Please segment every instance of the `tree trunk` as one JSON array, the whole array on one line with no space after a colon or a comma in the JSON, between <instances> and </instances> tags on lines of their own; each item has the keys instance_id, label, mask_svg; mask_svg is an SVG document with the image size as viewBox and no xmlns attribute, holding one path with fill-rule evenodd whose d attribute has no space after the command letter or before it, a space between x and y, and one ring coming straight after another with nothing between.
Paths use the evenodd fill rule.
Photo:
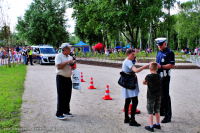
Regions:
<instances>
[{"instance_id":1,"label":"tree trunk","mask_svg":"<svg viewBox=\"0 0 200 133\"><path fill-rule=\"evenodd\" d=\"M13 67L15 67L14 60L13 50L11 49L12 58L13 62Z\"/></svg>"},{"instance_id":2,"label":"tree trunk","mask_svg":"<svg viewBox=\"0 0 200 133\"><path fill-rule=\"evenodd\" d=\"M167 34L168 38L166 39L168 39L167 43L167 47L170 48L170 30L168 30L168 36Z\"/></svg>"},{"instance_id":3,"label":"tree trunk","mask_svg":"<svg viewBox=\"0 0 200 133\"><path fill-rule=\"evenodd\" d=\"M130 48L132 48L132 43L133 45L132 41L133 43L133 31L130 30L132 30L129 22L128 24L129 36L129 40Z\"/></svg>"},{"instance_id":4,"label":"tree trunk","mask_svg":"<svg viewBox=\"0 0 200 133\"><path fill-rule=\"evenodd\" d=\"M158 50L155 40L154 41L154 48L155 46L154 52L155 54L155 50L157 47L157 53L158 51ZM155 29L154 34L155 36L154 36L156 40L156 36L157 29Z\"/></svg>"},{"instance_id":5,"label":"tree trunk","mask_svg":"<svg viewBox=\"0 0 200 133\"><path fill-rule=\"evenodd\" d=\"M141 31L139 27L139 32L140 44L140 52L142 49L142 44L141 35Z\"/></svg>"},{"instance_id":6,"label":"tree trunk","mask_svg":"<svg viewBox=\"0 0 200 133\"><path fill-rule=\"evenodd\" d=\"M137 48L137 42L139 30L139 27L137 27L136 31L136 35L134 44L134 48Z\"/></svg>"},{"instance_id":7,"label":"tree trunk","mask_svg":"<svg viewBox=\"0 0 200 133\"><path fill-rule=\"evenodd\" d=\"M123 50L121 38L121 34L119 30L119 38L121 49L122 52Z\"/></svg>"},{"instance_id":8,"label":"tree trunk","mask_svg":"<svg viewBox=\"0 0 200 133\"><path fill-rule=\"evenodd\" d=\"M109 47L109 41L106 33L107 46L108 49Z\"/></svg>"},{"instance_id":9,"label":"tree trunk","mask_svg":"<svg viewBox=\"0 0 200 133\"><path fill-rule=\"evenodd\" d=\"M105 45L107 34L107 30L105 30L104 37L103 46L101 50L101 54L102 52L103 54Z\"/></svg>"},{"instance_id":10,"label":"tree trunk","mask_svg":"<svg viewBox=\"0 0 200 133\"><path fill-rule=\"evenodd\" d=\"M179 43L179 30L178 33L178 47L180 50Z\"/></svg>"},{"instance_id":11,"label":"tree trunk","mask_svg":"<svg viewBox=\"0 0 200 133\"><path fill-rule=\"evenodd\" d=\"M131 49L132 47L132 38L130 34L129 37L130 42L129 43Z\"/></svg>"},{"instance_id":12,"label":"tree trunk","mask_svg":"<svg viewBox=\"0 0 200 133\"><path fill-rule=\"evenodd\" d=\"M7 47L8 57L8 67L11 68L10 60L9 47Z\"/></svg>"},{"instance_id":13,"label":"tree trunk","mask_svg":"<svg viewBox=\"0 0 200 133\"><path fill-rule=\"evenodd\" d=\"M170 28L168 31L168 35L166 36L168 36L167 47L170 48ZM170 15L170 6L168 10L169 10L169 17ZM169 28L169 25L168 26Z\"/></svg>"},{"instance_id":14,"label":"tree trunk","mask_svg":"<svg viewBox=\"0 0 200 133\"><path fill-rule=\"evenodd\" d=\"M125 37L125 38L125 43L126 41L125 46L127 50L127 38ZM127 35L127 32L125 28L125 36L128 36Z\"/></svg>"},{"instance_id":15,"label":"tree trunk","mask_svg":"<svg viewBox=\"0 0 200 133\"><path fill-rule=\"evenodd\" d=\"M150 25L150 29L149 36L148 47L150 46L151 40L151 22Z\"/></svg>"},{"instance_id":16,"label":"tree trunk","mask_svg":"<svg viewBox=\"0 0 200 133\"><path fill-rule=\"evenodd\" d=\"M154 29L152 27L152 36L153 44L154 54L155 52L155 42L154 33ZM154 20L153 23L154 25Z\"/></svg>"}]
</instances>

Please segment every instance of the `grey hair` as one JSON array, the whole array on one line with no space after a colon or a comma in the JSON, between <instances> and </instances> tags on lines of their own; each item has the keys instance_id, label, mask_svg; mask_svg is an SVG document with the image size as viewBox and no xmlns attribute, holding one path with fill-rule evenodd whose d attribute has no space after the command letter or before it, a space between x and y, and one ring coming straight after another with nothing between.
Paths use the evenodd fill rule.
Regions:
<instances>
[{"instance_id":1,"label":"grey hair","mask_svg":"<svg viewBox=\"0 0 200 133\"><path fill-rule=\"evenodd\" d=\"M62 51L65 51L63 50L69 48L67 46L63 48L62 47Z\"/></svg>"}]
</instances>

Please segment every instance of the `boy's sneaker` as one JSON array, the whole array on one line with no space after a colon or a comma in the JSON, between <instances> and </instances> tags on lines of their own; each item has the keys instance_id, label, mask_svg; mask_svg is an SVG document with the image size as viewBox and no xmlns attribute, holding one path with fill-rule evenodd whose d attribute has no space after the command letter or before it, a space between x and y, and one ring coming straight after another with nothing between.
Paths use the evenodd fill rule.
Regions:
<instances>
[{"instance_id":1,"label":"boy's sneaker","mask_svg":"<svg viewBox=\"0 0 200 133\"><path fill-rule=\"evenodd\" d=\"M69 113L67 113L62 115L67 116L73 117L73 114Z\"/></svg>"},{"instance_id":2,"label":"boy's sneaker","mask_svg":"<svg viewBox=\"0 0 200 133\"><path fill-rule=\"evenodd\" d=\"M63 116L57 116L58 119L63 120L67 118L68 117L61 115Z\"/></svg>"},{"instance_id":3,"label":"boy's sneaker","mask_svg":"<svg viewBox=\"0 0 200 133\"><path fill-rule=\"evenodd\" d=\"M152 126L152 128L149 126L145 126L145 129L151 132L154 132L154 128Z\"/></svg>"},{"instance_id":4,"label":"boy's sneaker","mask_svg":"<svg viewBox=\"0 0 200 133\"><path fill-rule=\"evenodd\" d=\"M161 126L159 125L154 124L153 127L153 128L160 129L161 129Z\"/></svg>"}]
</instances>

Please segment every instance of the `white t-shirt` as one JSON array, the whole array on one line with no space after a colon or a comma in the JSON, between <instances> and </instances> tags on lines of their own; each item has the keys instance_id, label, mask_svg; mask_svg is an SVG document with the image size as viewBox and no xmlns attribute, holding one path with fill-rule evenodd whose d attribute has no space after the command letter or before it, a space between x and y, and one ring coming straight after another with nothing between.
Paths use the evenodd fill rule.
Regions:
<instances>
[{"instance_id":1,"label":"white t-shirt","mask_svg":"<svg viewBox=\"0 0 200 133\"><path fill-rule=\"evenodd\" d=\"M194 52L195 53L197 53L197 49L195 47Z\"/></svg>"},{"instance_id":2,"label":"white t-shirt","mask_svg":"<svg viewBox=\"0 0 200 133\"><path fill-rule=\"evenodd\" d=\"M15 58L17 59L18 58L18 54L15 54Z\"/></svg>"},{"instance_id":3,"label":"white t-shirt","mask_svg":"<svg viewBox=\"0 0 200 133\"><path fill-rule=\"evenodd\" d=\"M108 50L106 48L105 53L105 55L108 55Z\"/></svg>"},{"instance_id":4,"label":"white t-shirt","mask_svg":"<svg viewBox=\"0 0 200 133\"><path fill-rule=\"evenodd\" d=\"M56 74L59 75L66 77L71 77L72 73L72 71L70 65L69 64L67 65L63 68L58 70L56 67ZM67 56L62 53L60 53L56 55L55 62L55 66L61 63L71 60L73 60L71 56L69 55Z\"/></svg>"}]
</instances>

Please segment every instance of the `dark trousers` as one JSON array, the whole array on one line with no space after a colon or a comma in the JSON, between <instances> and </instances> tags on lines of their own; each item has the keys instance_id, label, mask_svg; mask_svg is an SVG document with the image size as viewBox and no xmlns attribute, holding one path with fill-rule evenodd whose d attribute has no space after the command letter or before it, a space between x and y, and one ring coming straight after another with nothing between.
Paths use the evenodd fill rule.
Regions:
<instances>
[{"instance_id":1,"label":"dark trousers","mask_svg":"<svg viewBox=\"0 0 200 133\"><path fill-rule=\"evenodd\" d=\"M129 110L129 105L131 102L132 101L131 116L131 120L134 121L135 121L135 114L138 103L138 97L136 96L137 97L127 98L125 99L125 103L124 107L125 113L125 118L129 118L128 114Z\"/></svg>"},{"instance_id":2,"label":"dark trousers","mask_svg":"<svg viewBox=\"0 0 200 133\"><path fill-rule=\"evenodd\" d=\"M169 88L170 78L169 76L162 78L161 83L161 91L162 95L161 106L160 113L163 114L164 114L165 118L167 118L171 119L172 115L171 106L171 100L169 92Z\"/></svg>"},{"instance_id":3,"label":"dark trousers","mask_svg":"<svg viewBox=\"0 0 200 133\"><path fill-rule=\"evenodd\" d=\"M71 77L64 77L60 75L58 75L56 76L57 92L57 109L56 116L60 116L62 115L70 112L70 103L72 91L72 84Z\"/></svg>"},{"instance_id":4,"label":"dark trousers","mask_svg":"<svg viewBox=\"0 0 200 133\"><path fill-rule=\"evenodd\" d=\"M26 65L28 65L28 62L30 58L30 64L33 65L32 60L32 55L29 55L29 58L27 57Z\"/></svg>"}]
</instances>

